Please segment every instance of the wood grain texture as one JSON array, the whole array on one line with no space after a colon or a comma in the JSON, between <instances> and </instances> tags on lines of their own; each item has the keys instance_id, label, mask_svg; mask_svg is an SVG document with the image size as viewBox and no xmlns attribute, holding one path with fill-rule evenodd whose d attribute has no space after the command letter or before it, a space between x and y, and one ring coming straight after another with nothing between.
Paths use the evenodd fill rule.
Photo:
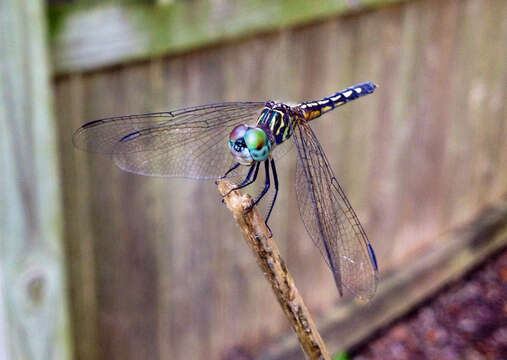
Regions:
<instances>
[{"instance_id":1,"label":"wood grain texture","mask_svg":"<svg viewBox=\"0 0 507 360\"><path fill-rule=\"evenodd\" d=\"M93 196L91 185L91 180L88 175L88 157L83 153L72 151L60 151L60 163L69 165L61 167L62 185L62 200L65 211L64 234L65 239L73 239L66 242L66 250L67 266L69 277L69 293L72 300L70 304L70 317L73 324L80 324L73 329L76 359L83 359L98 358L99 352L98 333L99 325L97 321L98 311L97 299L95 254L93 240L91 202L87 201ZM71 76L64 86L55 87L55 101L56 115L60 132L58 139L60 149L71 148L71 138L72 130L84 121L85 113L84 94L84 79L80 74ZM71 122L64 122L63 119L69 119Z\"/></svg>"},{"instance_id":2,"label":"wood grain texture","mask_svg":"<svg viewBox=\"0 0 507 360\"><path fill-rule=\"evenodd\" d=\"M334 16L354 13L363 10L400 2L405 0L359 0L355 1L333 0L320 0L317 7L314 2L307 0L289 1L285 0L267 1L263 0L247 1L220 1L204 0L191 2L178 0L167 3L161 2L156 3L140 2L105 4L98 2L91 6L78 2L64 6L51 6L49 15L54 53L54 69L59 74L78 71L93 70L107 66L148 59L155 56L181 53L226 42L234 41L254 35L324 20Z\"/></svg>"},{"instance_id":3,"label":"wood grain texture","mask_svg":"<svg viewBox=\"0 0 507 360\"><path fill-rule=\"evenodd\" d=\"M11 359L70 359L72 355L72 343L67 311L66 286L62 230L62 213L57 148L57 133L51 106L52 96L45 32L46 28L43 2L38 0L9 0L0 2L0 166L2 170L0 208L0 279L2 301L0 339L0 357Z\"/></svg>"},{"instance_id":4,"label":"wood grain texture","mask_svg":"<svg viewBox=\"0 0 507 360\"><path fill-rule=\"evenodd\" d=\"M373 299L372 308L386 306L393 317L405 308L399 301L413 298L412 304L450 277L423 272L430 262L423 262L419 273L410 267L420 259L442 255L442 269L441 275L462 273L474 253L466 237L457 236L453 249L468 256L452 260L453 251L445 251L450 231L470 222L491 204L501 204L507 185L507 114L505 104L507 72L504 61L507 49L507 4L500 0L415 0L348 16L257 35L235 42L88 73L59 76L55 80L66 220L65 234L69 255L73 319L77 319L78 355L82 360L93 354L99 358L195 358L228 359L242 356L261 356L273 339L288 331L286 322L268 285L258 279L258 270L212 183L172 179L146 178L120 172L109 159L72 150L69 135L80 123L107 116L165 110L219 101L272 99L293 102L323 97L346 86L370 79L380 85L374 94L328 114L312 123L338 178L364 226L377 253L382 279L398 279L391 289L403 287L400 297L390 298L381 280L378 300ZM295 155L292 151L277 163L281 188L271 225L281 251L318 326L329 321L345 328L322 334L331 352L353 344L385 320L351 303L349 298L339 299L333 278L300 222L294 187ZM412 288L406 272L427 278L428 286ZM362 319L348 327L338 320ZM495 238L495 246L505 244L504 238Z\"/></svg>"}]
</instances>

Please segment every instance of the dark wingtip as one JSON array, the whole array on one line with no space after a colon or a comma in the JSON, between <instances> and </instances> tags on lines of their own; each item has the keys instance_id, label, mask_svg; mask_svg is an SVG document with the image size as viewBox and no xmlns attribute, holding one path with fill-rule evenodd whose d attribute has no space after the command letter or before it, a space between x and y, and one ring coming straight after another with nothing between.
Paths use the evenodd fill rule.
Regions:
<instances>
[{"instance_id":1,"label":"dark wingtip","mask_svg":"<svg viewBox=\"0 0 507 360\"><path fill-rule=\"evenodd\" d=\"M79 149L80 150L86 151L88 150L85 144L81 141L80 136L84 130L98 125L104 121L100 119L96 120L90 121L84 124L74 131L72 135L72 142L75 148Z\"/></svg>"},{"instance_id":2,"label":"dark wingtip","mask_svg":"<svg viewBox=\"0 0 507 360\"><path fill-rule=\"evenodd\" d=\"M80 129L84 129L92 127L97 125L103 122L103 119L98 119L100 120L93 120L86 123L81 126Z\"/></svg>"},{"instance_id":3,"label":"dark wingtip","mask_svg":"<svg viewBox=\"0 0 507 360\"><path fill-rule=\"evenodd\" d=\"M138 131L134 131L134 132L128 134L122 137L119 141L120 142L124 142L129 141L141 135L142 134Z\"/></svg>"},{"instance_id":4,"label":"dark wingtip","mask_svg":"<svg viewBox=\"0 0 507 360\"><path fill-rule=\"evenodd\" d=\"M376 271L378 271L378 265L375 253L370 243L367 243L367 248L370 259L375 270Z\"/></svg>"}]
</instances>

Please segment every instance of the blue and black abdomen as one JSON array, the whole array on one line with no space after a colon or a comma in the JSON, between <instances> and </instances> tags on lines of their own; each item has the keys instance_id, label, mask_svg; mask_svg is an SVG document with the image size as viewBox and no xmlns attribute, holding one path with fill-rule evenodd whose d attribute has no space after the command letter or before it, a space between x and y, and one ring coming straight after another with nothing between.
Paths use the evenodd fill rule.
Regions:
<instances>
[{"instance_id":1,"label":"blue and black abdomen","mask_svg":"<svg viewBox=\"0 0 507 360\"><path fill-rule=\"evenodd\" d=\"M266 103L266 107L262 112L258 119L257 126L263 128L269 128L277 146L291 136L291 122L303 120L309 121L318 117L325 113L345 104L362 96L373 93L376 87L375 83L369 82L365 82L345 89L334 94L317 101L305 102L293 107L284 104L271 102Z\"/></svg>"},{"instance_id":2,"label":"blue and black abdomen","mask_svg":"<svg viewBox=\"0 0 507 360\"><path fill-rule=\"evenodd\" d=\"M298 105L298 106L304 113L305 120L309 121L318 117L325 113L345 104L362 96L370 94L375 90L376 86L373 82L366 82L364 83L358 84L338 92L328 97L326 97L318 101L304 102Z\"/></svg>"}]
</instances>

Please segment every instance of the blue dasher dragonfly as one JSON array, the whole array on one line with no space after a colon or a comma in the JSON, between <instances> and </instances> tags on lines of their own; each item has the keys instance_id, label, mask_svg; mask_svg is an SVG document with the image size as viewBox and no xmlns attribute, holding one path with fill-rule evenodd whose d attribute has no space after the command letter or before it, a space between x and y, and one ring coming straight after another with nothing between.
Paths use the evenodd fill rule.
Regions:
<instances>
[{"instance_id":1,"label":"blue dasher dragonfly","mask_svg":"<svg viewBox=\"0 0 507 360\"><path fill-rule=\"evenodd\" d=\"M271 186L270 173L273 177L275 192L266 216L267 223L276 199L279 186L275 162L284 153L281 149L289 144L295 145L299 159L296 170L296 191L300 216L308 233L332 272L340 295L344 288L360 299L369 300L376 291L378 267L374 251L356 214L335 176L327 158L315 134L309 125L310 121L350 101L374 92L376 85L369 81L350 87L317 101L305 102L292 106L272 101L264 102L234 102L211 104L172 111L106 118L88 122L74 132L73 141L76 147L87 151L111 155L118 167L126 171L143 175L217 180L231 177L242 169L243 180L236 182L236 189L244 188L257 180L260 167L264 163L265 181L264 188L254 201L254 206L262 199Z\"/></svg>"}]
</instances>

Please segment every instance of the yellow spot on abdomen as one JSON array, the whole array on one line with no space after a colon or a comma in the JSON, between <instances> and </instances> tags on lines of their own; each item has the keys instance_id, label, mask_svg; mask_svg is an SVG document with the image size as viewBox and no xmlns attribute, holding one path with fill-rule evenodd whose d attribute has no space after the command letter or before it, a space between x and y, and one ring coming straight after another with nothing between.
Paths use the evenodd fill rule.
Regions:
<instances>
[{"instance_id":1,"label":"yellow spot on abdomen","mask_svg":"<svg viewBox=\"0 0 507 360\"><path fill-rule=\"evenodd\" d=\"M315 118L321 115L321 112L318 110L314 110L316 111L312 111L310 114L309 118L310 120Z\"/></svg>"}]
</instances>

